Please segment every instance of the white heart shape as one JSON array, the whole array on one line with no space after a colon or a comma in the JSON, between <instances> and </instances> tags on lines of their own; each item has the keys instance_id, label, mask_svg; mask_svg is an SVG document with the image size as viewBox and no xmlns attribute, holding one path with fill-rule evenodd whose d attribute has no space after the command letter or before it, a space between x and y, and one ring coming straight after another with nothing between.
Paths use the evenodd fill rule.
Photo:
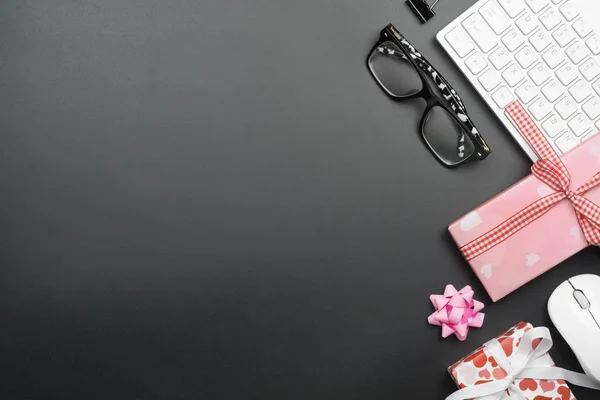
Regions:
<instances>
[{"instance_id":1,"label":"white heart shape","mask_svg":"<svg viewBox=\"0 0 600 400\"><path fill-rule=\"evenodd\" d=\"M579 225L576 225L572 227L570 231L570 235L574 237L575 239L579 239L583 236L582 235L581 229Z\"/></svg>"},{"instance_id":2,"label":"white heart shape","mask_svg":"<svg viewBox=\"0 0 600 400\"><path fill-rule=\"evenodd\" d=\"M553 193L555 192L549 186L545 184L542 184L538 187L537 192L540 197L544 197Z\"/></svg>"},{"instance_id":3,"label":"white heart shape","mask_svg":"<svg viewBox=\"0 0 600 400\"><path fill-rule=\"evenodd\" d=\"M482 220L480 215L475 211L473 211L465 216L461 221L460 225L463 232L466 232L474 228L482 223Z\"/></svg>"},{"instance_id":4,"label":"white heart shape","mask_svg":"<svg viewBox=\"0 0 600 400\"><path fill-rule=\"evenodd\" d=\"M487 264L483 266L482 267L480 270L480 274L484 275L488 279L492 277L492 266L491 264Z\"/></svg>"},{"instance_id":5,"label":"white heart shape","mask_svg":"<svg viewBox=\"0 0 600 400\"><path fill-rule=\"evenodd\" d=\"M541 258L539 255L535 254L530 254L526 256L526 262L527 266L533 266L538 263Z\"/></svg>"}]
</instances>

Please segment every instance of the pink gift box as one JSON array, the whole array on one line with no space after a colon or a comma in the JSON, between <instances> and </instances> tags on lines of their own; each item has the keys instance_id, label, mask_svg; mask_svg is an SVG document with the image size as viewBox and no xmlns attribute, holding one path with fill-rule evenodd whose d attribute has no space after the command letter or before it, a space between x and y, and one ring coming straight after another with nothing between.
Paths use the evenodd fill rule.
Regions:
<instances>
[{"instance_id":1,"label":"pink gift box","mask_svg":"<svg viewBox=\"0 0 600 400\"><path fill-rule=\"evenodd\" d=\"M564 199L547 213L493 248L469 261L470 266L481 281L494 302L500 299L588 246L570 201ZM534 202L554 192L553 190L534 176L530 175L450 225L449 231L459 248L486 233ZM577 188L585 183L600 170L600 135L599 133L561 157L571 177L571 188ZM593 188L583 196L600 205L600 188Z\"/></svg>"}]
</instances>

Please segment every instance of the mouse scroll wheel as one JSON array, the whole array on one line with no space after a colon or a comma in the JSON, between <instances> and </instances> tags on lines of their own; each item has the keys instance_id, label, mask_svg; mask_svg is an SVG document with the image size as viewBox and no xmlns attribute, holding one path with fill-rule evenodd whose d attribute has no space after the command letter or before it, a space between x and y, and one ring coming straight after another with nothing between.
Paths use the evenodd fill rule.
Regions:
<instances>
[{"instance_id":1,"label":"mouse scroll wheel","mask_svg":"<svg viewBox=\"0 0 600 400\"><path fill-rule=\"evenodd\" d=\"M581 290L575 290L573 294L574 297L582 309L586 309L590 308L591 304L585 295Z\"/></svg>"}]
</instances>

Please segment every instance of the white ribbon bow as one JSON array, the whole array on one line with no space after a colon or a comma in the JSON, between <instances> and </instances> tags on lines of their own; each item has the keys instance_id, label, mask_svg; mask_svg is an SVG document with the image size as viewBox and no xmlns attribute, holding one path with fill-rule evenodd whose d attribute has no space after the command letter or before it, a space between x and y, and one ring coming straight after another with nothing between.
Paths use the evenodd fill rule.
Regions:
<instances>
[{"instance_id":1,"label":"white ribbon bow","mask_svg":"<svg viewBox=\"0 0 600 400\"><path fill-rule=\"evenodd\" d=\"M523 393L515 383L515 379L558 380L559 379L565 380L577 386L600 390L600 383L593 380L584 374L552 366L544 365L543 356L549 351L553 344L549 330L545 327L537 327L526 332L522 338L520 343L511 356L507 357L501 345L497 339L493 339L484 345L490 355L494 357L497 363L508 375L503 379L461 389L448 396L445 400L464 400L478 398L486 396L486 400L500 400L506 392L510 395L511 400L527 400ZM540 338L538 346L533 350L533 341Z\"/></svg>"}]
</instances>

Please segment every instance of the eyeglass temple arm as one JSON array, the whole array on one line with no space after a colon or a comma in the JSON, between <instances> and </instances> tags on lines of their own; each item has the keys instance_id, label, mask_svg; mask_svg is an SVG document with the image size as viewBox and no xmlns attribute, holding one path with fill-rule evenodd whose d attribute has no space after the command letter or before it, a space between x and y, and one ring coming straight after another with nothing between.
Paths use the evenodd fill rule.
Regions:
<instances>
[{"instance_id":1,"label":"eyeglass temple arm","mask_svg":"<svg viewBox=\"0 0 600 400\"><path fill-rule=\"evenodd\" d=\"M418 64L422 63L424 65L420 65L421 69L425 72L439 85L437 81L439 81L444 85L448 95L444 94L444 98L449 101L454 99L462 109L466 112L466 108L460 97L455 90L445 78L426 60L426 59L422 58L416 62Z\"/></svg>"},{"instance_id":2,"label":"eyeglass temple arm","mask_svg":"<svg viewBox=\"0 0 600 400\"><path fill-rule=\"evenodd\" d=\"M380 45L377 49L378 52L384 55L401 58L405 60L408 58L401 52L390 48L384 45Z\"/></svg>"}]
</instances>

